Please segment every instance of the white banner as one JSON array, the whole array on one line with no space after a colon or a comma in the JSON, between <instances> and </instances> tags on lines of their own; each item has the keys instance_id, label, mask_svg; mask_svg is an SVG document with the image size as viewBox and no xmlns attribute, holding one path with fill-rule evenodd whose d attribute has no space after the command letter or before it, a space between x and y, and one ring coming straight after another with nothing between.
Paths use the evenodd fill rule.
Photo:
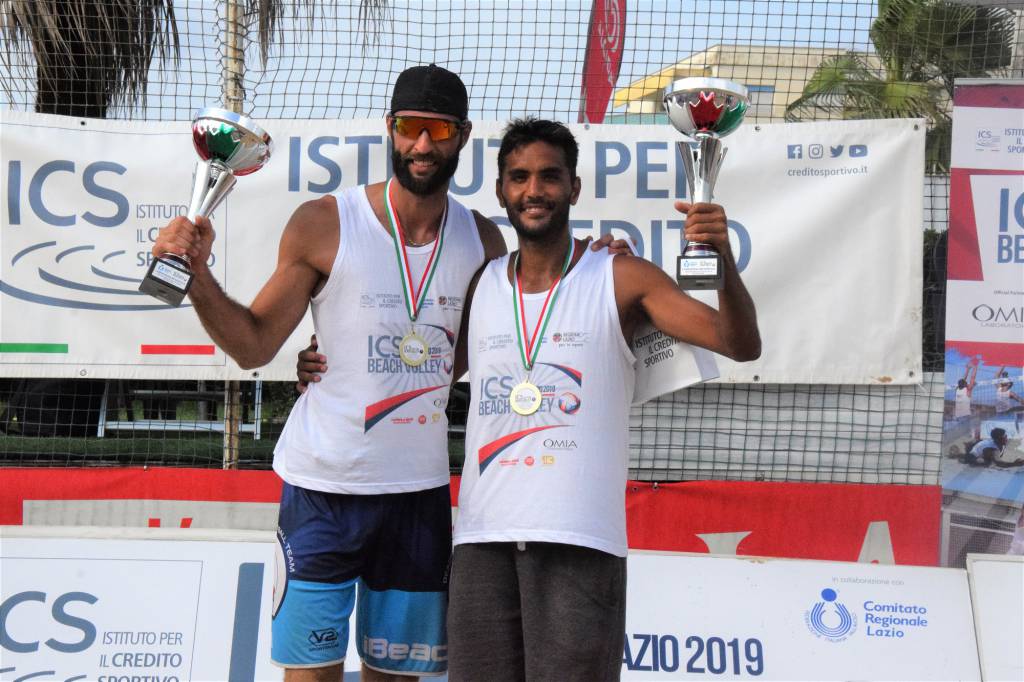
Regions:
<instances>
[{"instance_id":1,"label":"white banner","mask_svg":"<svg viewBox=\"0 0 1024 682\"><path fill-rule=\"evenodd\" d=\"M1024 680L1024 567L1024 556L1013 556L969 554L966 560L969 575L982 674L984 680Z\"/></svg>"},{"instance_id":2,"label":"white banner","mask_svg":"<svg viewBox=\"0 0 1024 682\"><path fill-rule=\"evenodd\" d=\"M3 679L94 680L101 682L251 680L282 680L282 672L270 663L270 624L275 542L273 532L101 529L98 533L106 538L27 537L47 534L47 529L3 529L0 562L3 578L0 587L0 668ZM85 537L90 529L74 529L73 533Z\"/></svg>"},{"instance_id":3,"label":"white banner","mask_svg":"<svg viewBox=\"0 0 1024 682\"><path fill-rule=\"evenodd\" d=\"M745 559L631 551L628 560L628 604L623 662L623 680L674 680L696 678L787 680L978 680L980 676L967 574L964 570L832 562ZM280 680L283 673L269 662L270 612L272 601L274 534L266 532L153 529L53 529L1 527L0 640L1 672L16 680L50 670L48 679L94 679L103 682L142 680ZM354 642L350 636L346 679L358 679Z\"/></svg>"},{"instance_id":4,"label":"white banner","mask_svg":"<svg viewBox=\"0 0 1024 682\"><path fill-rule=\"evenodd\" d=\"M0 123L2 242L0 246L0 373L6 376L227 379L238 378L293 379L295 352L306 345L312 329L307 317L271 364L254 373L241 370L208 339L191 308L170 309L136 291L157 229L185 209L194 159L188 124L87 120L4 111ZM794 383L915 383L921 376L922 194L924 129L913 120L747 125L725 140L730 151L719 181L716 200L726 206L739 267L757 305L765 350L760 361L740 364L719 359L720 381ZM331 121L268 120L260 122L274 137L277 151L267 168L242 179L213 220L218 232L211 266L230 296L247 304L274 269L280 232L295 206L325 192L385 178L390 151L381 120ZM611 233L636 238L641 254L672 273L683 220L670 206L675 198L685 198L685 181L674 145L679 135L669 126L571 126L580 141L581 199L572 212L572 229L580 237ZM496 154L503 123L477 122L451 189L458 198L499 223L511 247L516 237L495 197ZM715 294L696 294L711 303Z\"/></svg>"},{"instance_id":5,"label":"white banner","mask_svg":"<svg viewBox=\"0 0 1024 682\"><path fill-rule=\"evenodd\" d=\"M964 570L844 563L730 558L642 553L630 553L626 646L622 680L738 679L787 680L979 680L980 676L967 576Z\"/></svg>"}]
</instances>

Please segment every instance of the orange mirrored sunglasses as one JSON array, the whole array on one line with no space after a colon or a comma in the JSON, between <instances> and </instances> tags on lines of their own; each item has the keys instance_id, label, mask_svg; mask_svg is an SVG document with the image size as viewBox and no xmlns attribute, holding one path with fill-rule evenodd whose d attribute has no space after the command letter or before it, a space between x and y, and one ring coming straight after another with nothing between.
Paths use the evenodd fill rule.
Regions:
<instances>
[{"instance_id":1,"label":"orange mirrored sunglasses","mask_svg":"<svg viewBox=\"0 0 1024 682\"><path fill-rule=\"evenodd\" d=\"M462 123L443 119L414 116L393 116L393 129L405 138L416 139L426 130L431 139L436 142L450 139L456 135L462 127Z\"/></svg>"}]
</instances>

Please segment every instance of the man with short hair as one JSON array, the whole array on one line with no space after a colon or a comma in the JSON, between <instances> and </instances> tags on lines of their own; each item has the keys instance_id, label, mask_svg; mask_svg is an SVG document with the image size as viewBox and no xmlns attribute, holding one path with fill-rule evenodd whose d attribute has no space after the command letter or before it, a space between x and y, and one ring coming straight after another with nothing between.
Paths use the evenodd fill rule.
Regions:
<instances>
[{"instance_id":1,"label":"man with short hair","mask_svg":"<svg viewBox=\"0 0 1024 682\"><path fill-rule=\"evenodd\" d=\"M1019 459L1011 461L1006 461L1002 457L1009 441L1008 435L1005 429L997 427L990 430L990 437L979 441L968 450L964 457L964 462L971 466L984 466L995 465L999 467L1009 467L1024 464L1024 460Z\"/></svg>"},{"instance_id":2,"label":"man with short hair","mask_svg":"<svg viewBox=\"0 0 1024 682\"><path fill-rule=\"evenodd\" d=\"M1004 367L997 372L995 407L995 411L997 415L1004 414L1010 412L1012 408L1011 400L1015 400L1020 404L1024 404L1024 399L1012 391L1013 383Z\"/></svg>"},{"instance_id":3,"label":"man with short hair","mask_svg":"<svg viewBox=\"0 0 1024 682\"><path fill-rule=\"evenodd\" d=\"M519 237L519 251L489 263L471 285L458 355L469 355L469 377L472 392L450 581L449 622L450 681L457 682L540 680L617 680L621 668L625 621L626 554L625 495L628 467L628 424L634 380L633 332L648 320L666 334L737 360L756 360L761 350L754 305L739 276L730 247L725 212L719 205L675 203L676 209L686 214L685 238L713 245L722 255L726 283L718 295L718 311L688 296L661 269L641 258L588 251L569 231L569 212L582 190L576 167L579 147L570 131L558 122L530 119L514 121L506 130L498 155L497 195Z\"/></svg>"},{"instance_id":4,"label":"man with short hair","mask_svg":"<svg viewBox=\"0 0 1024 682\"><path fill-rule=\"evenodd\" d=\"M451 573L448 622L451 682L546 680L615 680L621 668L625 618L625 489L628 466L628 420L634 382L631 340L637 326L648 320L668 335L739 360L754 360L761 352L754 305L739 277L729 244L725 213L719 205L676 203L676 209L687 214L685 237L714 245L724 257L725 281L717 311L683 293L659 268L640 258L590 250L569 235L568 216L579 195L578 146L570 131L561 124L531 118L511 123L499 149L497 195L519 237L519 252L490 262L472 281L457 351L456 368L468 366L472 396ZM308 351L299 354L299 381L314 380L315 363Z\"/></svg>"},{"instance_id":5,"label":"man with short hair","mask_svg":"<svg viewBox=\"0 0 1024 682\"><path fill-rule=\"evenodd\" d=\"M979 358L973 358L968 364L965 370L963 378L959 379L956 387L954 399L954 419L960 419L972 416L972 408L971 404L973 391L976 384L977 373L979 368Z\"/></svg>"},{"instance_id":6,"label":"man with short hair","mask_svg":"<svg viewBox=\"0 0 1024 682\"><path fill-rule=\"evenodd\" d=\"M484 262L506 252L497 226L448 196L447 188L471 131L466 88L457 75L433 64L405 69L395 83L386 122L393 148L393 181L349 189L302 204L291 216L281 238L277 268L248 308L228 298L206 267L214 236L210 220L177 218L161 231L152 252L189 255L195 277L189 297L209 335L245 369L268 363L311 306L320 346L332 357L333 367L296 402L275 451L274 469L284 480L279 521L279 572L286 580L275 585L272 659L285 668L287 681L340 682L351 611L357 607L357 640L365 681L444 673L447 665L445 622L445 574L450 552L451 517L445 407L453 374L453 356L468 281Z\"/></svg>"}]
</instances>

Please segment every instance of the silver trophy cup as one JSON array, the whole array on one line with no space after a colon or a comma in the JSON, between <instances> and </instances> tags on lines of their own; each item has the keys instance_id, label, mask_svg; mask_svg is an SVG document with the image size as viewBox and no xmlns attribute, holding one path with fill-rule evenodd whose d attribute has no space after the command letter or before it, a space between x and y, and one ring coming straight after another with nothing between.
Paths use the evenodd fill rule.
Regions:
<instances>
[{"instance_id":1,"label":"silver trophy cup","mask_svg":"<svg viewBox=\"0 0 1024 682\"><path fill-rule=\"evenodd\" d=\"M191 201L187 216L193 223L198 216L209 216L222 202L234 187L237 177L258 171L269 160L272 150L271 137L251 119L222 108L204 108L197 113L192 124L193 144L200 158L196 163ZM193 278L188 257L171 254L164 254L152 261L139 290L174 306L180 305L190 286Z\"/></svg>"},{"instance_id":2,"label":"silver trophy cup","mask_svg":"<svg viewBox=\"0 0 1024 682\"><path fill-rule=\"evenodd\" d=\"M678 146L686 175L689 192L693 202L711 202L713 195L714 187L727 150L722 144L720 138L734 131L741 123L748 107L748 93L744 86L724 79L705 77L693 77L677 80L665 89L663 104L672 124L677 130L697 143L695 148L687 141L679 141ZM682 289L722 289L724 276L721 255L710 245L687 241L683 238L681 254L677 259L677 282Z\"/></svg>"}]
</instances>

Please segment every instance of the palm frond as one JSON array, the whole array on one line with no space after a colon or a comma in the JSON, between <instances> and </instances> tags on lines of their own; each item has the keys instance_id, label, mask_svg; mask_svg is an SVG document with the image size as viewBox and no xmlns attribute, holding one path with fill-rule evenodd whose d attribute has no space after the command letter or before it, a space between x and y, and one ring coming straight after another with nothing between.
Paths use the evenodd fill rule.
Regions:
<instances>
[{"instance_id":1,"label":"palm frond","mask_svg":"<svg viewBox=\"0 0 1024 682\"><path fill-rule=\"evenodd\" d=\"M180 58L180 45L172 0L107 0L101 3L90 0L0 0L0 35L4 40L5 58L10 62L12 50L30 51L36 63L37 89L36 111L103 118L110 105L144 106L150 68L156 55L162 65Z\"/></svg>"},{"instance_id":2,"label":"palm frond","mask_svg":"<svg viewBox=\"0 0 1024 682\"><path fill-rule=\"evenodd\" d=\"M326 5L335 7L338 0L293 0L289 4L283 0L245 0L245 17L256 19L260 53L263 64L267 63L271 46L281 37L277 34L280 22L284 17L286 3L291 6L293 19L303 15L312 23L316 10ZM371 46L379 44L382 26L386 23L389 17L389 0L360 0L357 23L364 50Z\"/></svg>"},{"instance_id":3,"label":"palm frond","mask_svg":"<svg viewBox=\"0 0 1024 682\"><path fill-rule=\"evenodd\" d=\"M360 33L362 37L362 45L364 52L373 47L379 46L382 33L380 29L391 21L389 0L362 0L359 9L358 22Z\"/></svg>"}]
</instances>

